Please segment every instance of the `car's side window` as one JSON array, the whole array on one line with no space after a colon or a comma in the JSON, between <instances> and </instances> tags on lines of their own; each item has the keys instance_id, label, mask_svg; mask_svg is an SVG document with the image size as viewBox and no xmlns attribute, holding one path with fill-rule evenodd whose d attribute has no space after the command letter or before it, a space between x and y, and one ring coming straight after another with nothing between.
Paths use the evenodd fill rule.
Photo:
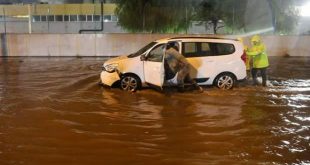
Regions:
<instances>
[{"instance_id":1,"label":"car's side window","mask_svg":"<svg viewBox=\"0 0 310 165\"><path fill-rule=\"evenodd\" d=\"M211 56L212 54L211 48L209 43L205 42L184 42L182 48L182 52L184 56L188 58L192 57L196 57Z\"/></svg>"},{"instance_id":2,"label":"car's side window","mask_svg":"<svg viewBox=\"0 0 310 165\"><path fill-rule=\"evenodd\" d=\"M185 54L189 55L192 54L196 53L197 51L196 43L184 43L184 50Z\"/></svg>"},{"instance_id":3,"label":"car's side window","mask_svg":"<svg viewBox=\"0 0 310 165\"><path fill-rule=\"evenodd\" d=\"M233 54L235 52L235 48L233 44L223 43L215 43L216 55L226 55Z\"/></svg>"},{"instance_id":4,"label":"car's side window","mask_svg":"<svg viewBox=\"0 0 310 165\"><path fill-rule=\"evenodd\" d=\"M147 61L158 62L162 62L163 60L164 51L162 47L164 45L162 44L156 46L154 46L156 47L152 49L147 56Z\"/></svg>"},{"instance_id":5,"label":"car's side window","mask_svg":"<svg viewBox=\"0 0 310 165\"><path fill-rule=\"evenodd\" d=\"M182 44L182 54L186 57L197 57L199 52L198 49L198 44L195 42L185 42L183 43Z\"/></svg>"},{"instance_id":6,"label":"car's side window","mask_svg":"<svg viewBox=\"0 0 310 165\"><path fill-rule=\"evenodd\" d=\"M193 57L197 57L216 56L227 55L232 54L235 52L235 48L233 44L224 43L220 43L202 42L183 42L182 45L182 52L184 56L188 58Z\"/></svg>"},{"instance_id":7,"label":"car's side window","mask_svg":"<svg viewBox=\"0 0 310 165\"><path fill-rule=\"evenodd\" d=\"M202 56L211 56L215 53L212 53L212 51L210 43L204 42L200 42L202 43L198 43L200 44L200 49L201 47L199 55Z\"/></svg>"}]
</instances>

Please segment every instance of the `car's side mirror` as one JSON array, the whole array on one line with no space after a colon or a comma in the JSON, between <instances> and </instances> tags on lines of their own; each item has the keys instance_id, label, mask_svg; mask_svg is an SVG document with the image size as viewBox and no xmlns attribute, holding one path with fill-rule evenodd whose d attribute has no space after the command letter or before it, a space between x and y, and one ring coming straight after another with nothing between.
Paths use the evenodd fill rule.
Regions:
<instances>
[{"instance_id":1,"label":"car's side mirror","mask_svg":"<svg viewBox=\"0 0 310 165\"><path fill-rule=\"evenodd\" d=\"M146 61L146 59L147 59L145 55L144 54L140 56L140 60L142 61Z\"/></svg>"}]
</instances>

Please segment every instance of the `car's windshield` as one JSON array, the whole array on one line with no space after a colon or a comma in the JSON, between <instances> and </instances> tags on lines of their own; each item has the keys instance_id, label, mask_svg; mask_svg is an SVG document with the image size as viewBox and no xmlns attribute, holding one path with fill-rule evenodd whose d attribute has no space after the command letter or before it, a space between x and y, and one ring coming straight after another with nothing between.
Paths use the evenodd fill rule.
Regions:
<instances>
[{"instance_id":1,"label":"car's windshield","mask_svg":"<svg viewBox=\"0 0 310 165\"><path fill-rule=\"evenodd\" d=\"M136 57L140 55L155 45L157 42L152 42L150 43L139 50L135 53L129 55L128 57L131 58Z\"/></svg>"}]
</instances>

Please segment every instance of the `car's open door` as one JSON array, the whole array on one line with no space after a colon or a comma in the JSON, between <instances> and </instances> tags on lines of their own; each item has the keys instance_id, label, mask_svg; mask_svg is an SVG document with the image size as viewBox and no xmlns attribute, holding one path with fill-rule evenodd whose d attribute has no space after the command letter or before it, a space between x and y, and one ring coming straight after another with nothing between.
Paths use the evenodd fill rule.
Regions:
<instances>
[{"instance_id":1,"label":"car's open door","mask_svg":"<svg viewBox=\"0 0 310 165\"><path fill-rule=\"evenodd\" d=\"M145 56L144 63L144 75L146 83L162 88L164 81L165 74L164 65L164 51L162 47L163 45L161 44L156 46Z\"/></svg>"}]
</instances>

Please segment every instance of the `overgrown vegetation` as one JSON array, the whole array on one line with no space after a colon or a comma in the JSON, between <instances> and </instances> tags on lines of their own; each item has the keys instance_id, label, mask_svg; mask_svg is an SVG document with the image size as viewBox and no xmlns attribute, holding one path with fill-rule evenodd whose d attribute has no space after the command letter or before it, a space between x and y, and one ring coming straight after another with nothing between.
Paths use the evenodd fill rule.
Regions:
<instances>
[{"instance_id":1,"label":"overgrown vegetation","mask_svg":"<svg viewBox=\"0 0 310 165\"><path fill-rule=\"evenodd\" d=\"M227 34L245 33L254 29L246 28L247 24L245 17L249 15L245 13L248 9L248 4L250 0L168 0L116 0L117 6L116 13L119 19L119 25L131 32L158 33L186 33L194 21L195 22L204 26L207 30L211 31L215 34L217 34L219 29L224 29L220 32ZM289 0L259 0L258 3L266 3L266 8L262 9L262 12L271 12L270 24L274 27L274 33L288 34L293 31L298 21L298 12L293 1ZM250 23L255 25L255 19ZM261 25L257 24L257 28Z\"/></svg>"}]
</instances>

